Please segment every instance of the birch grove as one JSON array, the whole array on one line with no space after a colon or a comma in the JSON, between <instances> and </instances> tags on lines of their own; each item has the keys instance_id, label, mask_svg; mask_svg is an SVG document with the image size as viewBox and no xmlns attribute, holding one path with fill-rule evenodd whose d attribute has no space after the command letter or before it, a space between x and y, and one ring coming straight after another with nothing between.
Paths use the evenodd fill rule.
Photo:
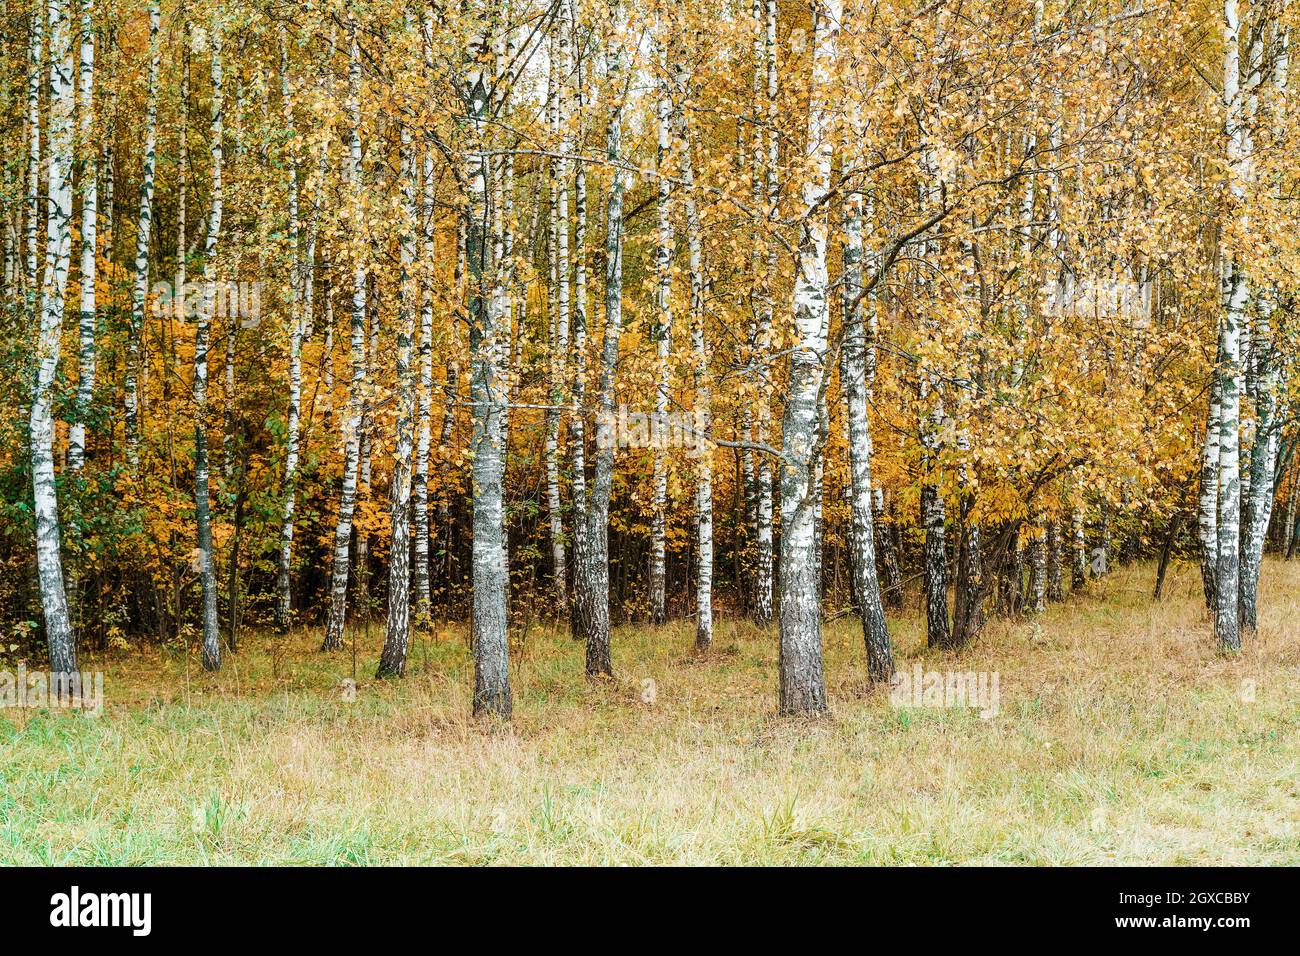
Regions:
<instances>
[{"instance_id":1,"label":"birch grove","mask_svg":"<svg viewBox=\"0 0 1300 956\"><path fill-rule=\"evenodd\" d=\"M1297 548L1300 466L1294 337L1300 243L1294 204L1297 123L1288 63L1297 7L1284 0L1216 0L1216 5L1040 0L956 4L897 0L696 0L636 7L613 0L529 0L450 7L310 0L289 15L268 0L43 0L13 5L3 49L3 392L9 417L0 437L0 539L17 559L0 563L0 623L66 673L82 655L149 641L180 647L214 672L246 641L310 641L325 662L395 679L463 659L471 709L503 720L538 696L515 676L533 641L572 634L573 665L601 687L641 678L619 667L619 640L641 632L704 663L732 652L739 634L765 634L779 714L820 715L838 692L823 632L850 618L856 674L873 694L896 679L896 632L959 656L1005 622L1032 621L1108 590L1113 568L1151 566L1159 595L1170 566L1199 570L1200 638L1224 654L1240 652L1272 619L1260 587Z\"/></svg>"}]
</instances>

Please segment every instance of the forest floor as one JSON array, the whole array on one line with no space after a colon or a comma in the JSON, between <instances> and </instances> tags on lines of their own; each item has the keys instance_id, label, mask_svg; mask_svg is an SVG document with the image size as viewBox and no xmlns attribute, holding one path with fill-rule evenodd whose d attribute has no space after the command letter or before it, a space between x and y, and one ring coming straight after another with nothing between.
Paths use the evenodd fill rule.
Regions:
<instances>
[{"instance_id":1,"label":"forest floor","mask_svg":"<svg viewBox=\"0 0 1300 956\"><path fill-rule=\"evenodd\" d=\"M582 650L565 635L537 630L511 652L516 717L510 730L484 728L468 718L471 667L461 628L416 643L405 681L372 681L382 628L361 641L356 700L342 699L351 656L317 654L318 632L248 636L220 675L206 675L183 647L115 652L82 660L82 667L106 672L103 715L0 709L0 863L152 864L157 863L513 863L1300 864L1300 564L1269 561L1262 576L1259 632L1234 659L1217 655L1202 606L1197 568L1179 565L1162 603L1151 602L1152 567L1123 568L1035 620L993 621L975 647L955 658L926 651L915 608L891 620L901 670L997 672L998 712L983 719L974 708L895 707L888 692L867 690L860 632L847 617L827 626L826 641L831 717L812 721L776 717L776 640L744 623L720 620L711 656L692 655L692 624L615 632L616 681L593 685L584 680ZM644 701L646 678L656 682L654 703Z\"/></svg>"}]
</instances>

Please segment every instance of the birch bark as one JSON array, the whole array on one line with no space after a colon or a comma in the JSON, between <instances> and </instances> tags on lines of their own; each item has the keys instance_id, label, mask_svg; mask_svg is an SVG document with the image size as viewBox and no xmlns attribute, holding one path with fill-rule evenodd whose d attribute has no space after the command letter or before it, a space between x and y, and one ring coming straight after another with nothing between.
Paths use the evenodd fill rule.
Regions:
<instances>
[{"instance_id":1,"label":"birch bark","mask_svg":"<svg viewBox=\"0 0 1300 956\"><path fill-rule=\"evenodd\" d=\"M46 11L44 0L35 0L31 17L31 33L29 51L27 103L27 124L28 158L25 235L26 258L25 283L27 311L34 316L39 303L38 274L38 226L40 219L40 196L42 161L41 99Z\"/></svg>"},{"instance_id":2,"label":"birch bark","mask_svg":"<svg viewBox=\"0 0 1300 956\"><path fill-rule=\"evenodd\" d=\"M570 626L574 639L583 636L579 620L583 613L577 578L589 564L589 534L586 517L588 509L587 462L587 392L589 333L587 243L588 204L586 163L576 162L574 172L574 234L573 251L574 281L571 317L573 348L572 396L575 412L570 423L569 466L573 507L572 536L572 554L574 581ZM578 116L584 115L587 100L582 58L575 55L575 100ZM570 11L571 22L577 23L576 8Z\"/></svg>"},{"instance_id":3,"label":"birch bark","mask_svg":"<svg viewBox=\"0 0 1300 956\"><path fill-rule=\"evenodd\" d=\"M149 23L149 60L144 127L143 166L134 263L131 312L125 368L125 412L124 421L127 461L133 471L139 467L142 404L139 383L143 358L142 342L149 277L149 249L153 215L152 209L155 187L156 141L160 51L160 12L158 0L151 0L148 7Z\"/></svg>"},{"instance_id":4,"label":"birch bark","mask_svg":"<svg viewBox=\"0 0 1300 956\"><path fill-rule=\"evenodd\" d=\"M698 552L696 575L696 650L705 653L711 648L713 636L713 572L714 568L713 503L712 387L707 339L701 222L695 191L693 146L694 140L689 119L682 109L677 114L680 128L683 198L688 256L691 331L694 362L695 403L693 429L693 448L696 461L696 536ZM686 81L679 70L678 91L685 95Z\"/></svg>"},{"instance_id":5,"label":"birch bark","mask_svg":"<svg viewBox=\"0 0 1300 956\"><path fill-rule=\"evenodd\" d=\"M427 622L431 615L429 497L429 464L431 437L431 409L433 354L433 292L432 271L434 266L435 236L434 208L435 192L433 147L426 144L422 162L421 195L419 215L422 263L419 271L421 296L419 325L416 452L413 479L413 502L412 509L414 548L413 578L416 620ZM433 17L431 11L426 11L422 24L424 68L431 82L433 75Z\"/></svg>"},{"instance_id":6,"label":"birch bark","mask_svg":"<svg viewBox=\"0 0 1300 956\"><path fill-rule=\"evenodd\" d=\"M333 545L333 563L328 618L322 650L329 651L342 647L347 611L347 591L353 518L356 505L365 382L367 265L363 243L356 240L353 250L352 300L350 314L350 380L347 410L343 423L344 463L340 500ZM349 117L347 177L352 222L359 223L361 215L361 176L362 150L360 136L360 103L361 63L357 22L349 20L350 44L347 112Z\"/></svg>"},{"instance_id":7,"label":"birch bark","mask_svg":"<svg viewBox=\"0 0 1300 956\"><path fill-rule=\"evenodd\" d=\"M848 421L850 486L850 531L851 565L866 649L869 678L875 682L888 682L894 675L893 656L877 576L871 473L872 442L867 411L868 387L868 367L866 334L862 296L862 197L855 192L846 199L845 210L843 265L843 339L840 371Z\"/></svg>"},{"instance_id":8,"label":"birch bark","mask_svg":"<svg viewBox=\"0 0 1300 956\"><path fill-rule=\"evenodd\" d=\"M674 237L672 218L671 174L672 138L672 106L668 75L669 69L665 23L661 18L656 31L659 76L656 103L657 150L656 159L658 216L654 265L656 280L655 316L652 335L656 351L656 380L654 413L651 429L653 461L649 579L649 611L651 622L657 626L666 620L666 546L668 471L667 450L667 420L670 395L670 359L672 344L672 264Z\"/></svg>"},{"instance_id":9,"label":"birch bark","mask_svg":"<svg viewBox=\"0 0 1300 956\"><path fill-rule=\"evenodd\" d=\"M1249 480L1244 507L1238 596L1241 627L1253 631L1257 626L1257 593L1266 533L1270 522L1276 489L1274 483L1280 434L1278 415L1279 376L1270 331L1271 303L1260 302L1257 319L1256 414L1255 437L1250 454Z\"/></svg>"},{"instance_id":10,"label":"birch bark","mask_svg":"<svg viewBox=\"0 0 1300 956\"><path fill-rule=\"evenodd\" d=\"M840 0L821 0L815 5L806 153L809 169L801 189L802 208L793 301L795 342L790 358L787 401L782 428L781 511L779 711L784 714L814 714L827 710L821 636L821 611L816 579L814 458L821 417L821 387L825 364L829 277L827 266L827 214L822 205L830 189L832 120L835 107L830 82L836 59L842 7Z\"/></svg>"},{"instance_id":11,"label":"birch bark","mask_svg":"<svg viewBox=\"0 0 1300 956\"><path fill-rule=\"evenodd\" d=\"M1216 606L1215 579L1217 568L1218 542L1217 538L1219 442L1221 423L1220 384L1216 368L1211 374L1209 389L1205 432L1202 445L1202 458L1199 483L1198 518L1198 538L1200 542L1202 583L1207 610L1213 612Z\"/></svg>"},{"instance_id":12,"label":"birch bark","mask_svg":"<svg viewBox=\"0 0 1300 956\"><path fill-rule=\"evenodd\" d=\"M493 298L488 293L489 159L486 140L489 99L488 78L483 62L487 42L478 40L470 50L466 88L470 141L465 180L468 186L465 235L471 341L471 395L473 411L473 532L472 555L473 597L472 632L474 662L473 713L507 719L511 716L506 609L507 571L502 545L503 477L500 419L504 411L503 377L499 368L500 341Z\"/></svg>"},{"instance_id":13,"label":"birch bark","mask_svg":"<svg viewBox=\"0 0 1300 956\"><path fill-rule=\"evenodd\" d=\"M551 406L546 415L546 477L554 594L558 611L567 614L567 569L560 473L559 433L561 425L559 407L565 404L566 361L570 345L569 226L569 154L573 150L568 131L569 118L565 93L572 66L567 3L561 0L557 9L553 53L558 70L554 92L554 121L559 138L559 157L554 161L555 201L552 211L555 246L554 274L555 292L554 340L551 355Z\"/></svg>"},{"instance_id":14,"label":"birch bark","mask_svg":"<svg viewBox=\"0 0 1300 956\"><path fill-rule=\"evenodd\" d=\"M1220 647L1226 651L1237 651L1241 644L1238 596L1240 566L1240 469L1239 446L1240 398L1242 373L1241 336L1248 289L1239 263L1230 256L1225 263L1225 307L1220 333L1220 364L1217 372L1221 386L1219 441L1219 512L1217 524L1217 541L1215 631ZM1224 36L1225 42L1223 96L1226 108L1228 174L1233 201L1242 204L1249 157L1245 156L1240 83L1239 40L1240 23L1237 0L1224 0Z\"/></svg>"},{"instance_id":15,"label":"birch bark","mask_svg":"<svg viewBox=\"0 0 1300 956\"><path fill-rule=\"evenodd\" d=\"M774 486L772 462L768 455L760 455L756 469L756 489L754 510L755 530L755 561L753 615L756 623L763 627L772 621L773 614L773 582L774 560L773 509ZM767 159L766 166L766 187L769 220L776 221L781 196L778 163L777 106L778 84L776 41L777 25L777 0L763 0L763 55L766 91L765 107ZM777 264L776 243L767 241L766 278L761 298L756 349L760 368L767 369L770 359L770 343L775 303L770 277L775 275ZM765 380L760 388L754 426L756 443L768 443L772 408L766 396L769 382Z\"/></svg>"},{"instance_id":16,"label":"birch bark","mask_svg":"<svg viewBox=\"0 0 1300 956\"><path fill-rule=\"evenodd\" d=\"M69 429L68 468L75 473L83 468L86 451L86 423L93 400L96 370L96 249L98 200L96 143L94 137L94 64L95 38L93 22L93 0L83 0L80 15L79 67L78 101L79 145L83 152L81 167L81 223L78 382L73 421Z\"/></svg>"},{"instance_id":17,"label":"birch bark","mask_svg":"<svg viewBox=\"0 0 1300 956\"><path fill-rule=\"evenodd\" d=\"M211 158L210 211L204 245L204 274L201 300L195 333L195 363L193 393L195 409L195 494L197 537L202 595L202 621L203 663L206 670L218 670L221 665L221 649L217 617L217 589L214 560L209 489L209 464L206 415L209 341L216 296L217 252L223 213L223 138L224 134L222 41L220 20L214 20L212 26L210 71L212 88L210 144ZM157 3L152 6L151 33L157 32Z\"/></svg>"},{"instance_id":18,"label":"birch bark","mask_svg":"<svg viewBox=\"0 0 1300 956\"><path fill-rule=\"evenodd\" d=\"M612 676L612 663L610 646L608 518L615 454L616 378L622 323L623 229L624 178L620 165L622 158L622 112L624 95L621 52L623 11L619 0L609 0L610 25L605 47L605 64L610 101L604 150L612 172L607 198L605 222L605 263L604 286L605 322L600 357L593 480L587 500L587 528L585 560L575 577L581 626L586 640L585 670L588 677Z\"/></svg>"},{"instance_id":19,"label":"birch bark","mask_svg":"<svg viewBox=\"0 0 1300 956\"><path fill-rule=\"evenodd\" d=\"M49 146L46 242L36 354L36 369L29 423L36 536L36 564L52 678L63 683L77 668L77 653L65 591L60 546L60 528L53 451L54 429L54 383L59 360L65 308L65 295L71 257L73 137L75 102L69 4L66 0L50 0L48 7L49 53Z\"/></svg>"},{"instance_id":20,"label":"birch bark","mask_svg":"<svg viewBox=\"0 0 1300 956\"><path fill-rule=\"evenodd\" d=\"M390 485L391 539L388 586L388 606L385 641L376 676L382 678L405 676L410 628L410 500L412 459L414 439L415 385L411 362L416 310L416 286L412 276L416 253L416 216L415 171L410 128L403 122L399 132L401 144L400 169L403 219L399 238L398 317L396 360L397 397L396 440Z\"/></svg>"},{"instance_id":21,"label":"birch bark","mask_svg":"<svg viewBox=\"0 0 1300 956\"><path fill-rule=\"evenodd\" d=\"M299 198L299 175L294 134L294 107L289 78L287 38L281 35L281 91L284 128L289 137L288 173L286 182L289 256L288 295L290 317L289 356L289 390L286 429L286 452L279 546L275 617L279 629L286 629L290 620L292 603L291 576L302 391L302 346L305 324L302 293L304 266L300 246Z\"/></svg>"}]
</instances>

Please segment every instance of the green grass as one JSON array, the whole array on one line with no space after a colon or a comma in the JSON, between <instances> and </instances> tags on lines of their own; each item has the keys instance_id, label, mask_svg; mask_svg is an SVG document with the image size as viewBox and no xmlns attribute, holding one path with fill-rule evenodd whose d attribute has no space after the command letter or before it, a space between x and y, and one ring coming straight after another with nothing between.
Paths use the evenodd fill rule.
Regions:
<instances>
[{"instance_id":1,"label":"green grass","mask_svg":"<svg viewBox=\"0 0 1300 956\"><path fill-rule=\"evenodd\" d=\"M249 635L221 675L206 675L185 651L153 648L90 658L82 666L106 671L104 716L0 710L0 862L27 864L745 863L1066 864L1300 863L1300 566L1268 562L1261 586L1261 629L1232 660L1216 654L1201 605L1196 568L1177 569L1165 603L1150 603L1151 568L1125 569L1037 620L992 623L976 646L952 659L926 652L914 609L892 622L901 667L998 671L1001 713L987 721L968 711L895 707L865 682L861 635L846 618L829 627L825 638L832 717L808 722L775 717L776 636L727 619L719 622L713 655L694 657L690 622L659 630L625 629L615 634L616 681L591 686L582 676L582 648L565 636L538 630L512 652L515 719L510 729L484 727L468 719L470 666L462 629L447 630L415 646L405 681L371 681L382 630L361 636L358 698L346 703L339 690L351 656L317 654L318 634ZM658 684L653 706L640 699L645 677ZM1254 702L1243 700L1245 681L1254 681Z\"/></svg>"}]
</instances>

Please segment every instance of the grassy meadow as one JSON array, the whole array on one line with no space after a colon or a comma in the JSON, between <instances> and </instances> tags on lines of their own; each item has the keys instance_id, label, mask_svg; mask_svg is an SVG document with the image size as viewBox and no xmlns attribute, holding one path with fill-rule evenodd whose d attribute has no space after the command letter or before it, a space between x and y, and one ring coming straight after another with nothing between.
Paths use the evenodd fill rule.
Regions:
<instances>
[{"instance_id":1,"label":"grassy meadow","mask_svg":"<svg viewBox=\"0 0 1300 956\"><path fill-rule=\"evenodd\" d=\"M320 655L318 631L247 635L220 675L204 674L192 650L154 647L83 658L82 668L105 671L104 715L0 709L0 863L29 864L1295 864L1300 863L1300 563L1267 562L1261 576L1260 631L1233 660L1217 655L1202 606L1197 568L1177 566L1162 604L1151 602L1152 567L1124 568L1037 619L992 622L977 645L957 658L927 652L915 607L891 620L900 669L997 671L1000 712L986 720L970 709L898 708L866 683L860 630L846 617L828 625L825 638L832 716L815 722L776 717L776 636L724 618L709 658L694 656L690 621L659 630L628 628L615 633L615 681L592 686L582 676L582 649L565 635L536 629L511 649L516 718L508 729L478 725L468 717L471 661L460 626L416 642L407 679L379 684L371 679L382 638L381 625L359 636L357 699L344 700L351 655Z\"/></svg>"}]
</instances>

